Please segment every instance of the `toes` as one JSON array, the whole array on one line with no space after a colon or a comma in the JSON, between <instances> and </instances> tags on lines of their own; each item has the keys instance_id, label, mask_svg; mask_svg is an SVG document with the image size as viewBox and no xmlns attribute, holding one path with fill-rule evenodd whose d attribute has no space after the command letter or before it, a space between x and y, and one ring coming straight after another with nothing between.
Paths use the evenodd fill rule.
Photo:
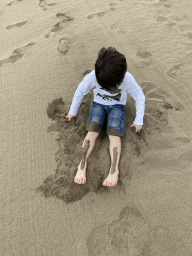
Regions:
<instances>
[{"instance_id":1,"label":"toes","mask_svg":"<svg viewBox=\"0 0 192 256\"><path fill-rule=\"evenodd\" d=\"M86 177L85 179L81 178L82 179L74 178L74 182L78 184L85 184L86 182Z\"/></svg>"},{"instance_id":2,"label":"toes","mask_svg":"<svg viewBox=\"0 0 192 256\"><path fill-rule=\"evenodd\" d=\"M103 182L103 186L113 187L116 186L117 182L113 182L105 181Z\"/></svg>"},{"instance_id":3,"label":"toes","mask_svg":"<svg viewBox=\"0 0 192 256\"><path fill-rule=\"evenodd\" d=\"M86 182L86 178L81 178L80 180L80 184L85 184Z\"/></svg>"},{"instance_id":4,"label":"toes","mask_svg":"<svg viewBox=\"0 0 192 256\"><path fill-rule=\"evenodd\" d=\"M84 179L81 177L79 184L84 184Z\"/></svg>"},{"instance_id":5,"label":"toes","mask_svg":"<svg viewBox=\"0 0 192 256\"><path fill-rule=\"evenodd\" d=\"M106 186L106 182L104 180L103 185L104 186Z\"/></svg>"},{"instance_id":6,"label":"toes","mask_svg":"<svg viewBox=\"0 0 192 256\"><path fill-rule=\"evenodd\" d=\"M77 178L75 178L74 181L75 183L80 184L80 182L81 180Z\"/></svg>"},{"instance_id":7,"label":"toes","mask_svg":"<svg viewBox=\"0 0 192 256\"><path fill-rule=\"evenodd\" d=\"M116 186L117 182L111 182L107 180L103 180L105 181L101 184L104 186L107 186L112 187Z\"/></svg>"}]
</instances>

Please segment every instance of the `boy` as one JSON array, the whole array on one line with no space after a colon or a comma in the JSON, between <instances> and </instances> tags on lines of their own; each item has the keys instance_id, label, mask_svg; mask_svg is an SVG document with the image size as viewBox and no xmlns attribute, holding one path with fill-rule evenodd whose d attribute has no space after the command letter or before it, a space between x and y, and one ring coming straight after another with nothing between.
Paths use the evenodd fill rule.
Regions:
<instances>
[{"instance_id":1,"label":"boy","mask_svg":"<svg viewBox=\"0 0 192 256\"><path fill-rule=\"evenodd\" d=\"M127 99L127 92L134 98L136 107L136 117L133 123L130 127L136 127L136 132L140 132L143 124L143 120L145 104L145 97L141 88L136 82L133 76L127 72L127 65L125 56L114 49L116 48L109 47L108 49L102 48L99 52L95 65L95 70L86 75L83 80L79 85L76 91L68 114L66 117L69 122L73 117L77 115L79 107L85 95L89 93L90 89L96 87L93 91L94 97L87 126L87 130L88 132L83 143L84 152L84 156L78 167L78 170L74 179L74 182L81 184L86 184L86 173L87 159L94 147L97 136L98 137L106 112L108 116L108 121L107 132L109 137L110 143L111 168L108 177L103 181L103 186L114 186L117 184L119 171L118 167L121 153L121 138L124 134L124 120L125 106Z\"/></svg>"}]
</instances>

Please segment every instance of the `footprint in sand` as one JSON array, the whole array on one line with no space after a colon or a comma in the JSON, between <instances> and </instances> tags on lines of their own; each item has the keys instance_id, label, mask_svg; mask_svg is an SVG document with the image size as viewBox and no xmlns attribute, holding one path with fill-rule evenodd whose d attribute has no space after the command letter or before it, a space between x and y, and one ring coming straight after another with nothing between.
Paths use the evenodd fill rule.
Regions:
<instances>
[{"instance_id":1,"label":"footprint in sand","mask_svg":"<svg viewBox=\"0 0 192 256\"><path fill-rule=\"evenodd\" d=\"M95 228L91 233L87 241L87 246L89 254L93 256L122 255L138 256L143 254L144 249L148 240L148 228L142 215L136 208L126 207L121 211L119 219L114 221L108 225L102 225Z\"/></svg>"},{"instance_id":2,"label":"footprint in sand","mask_svg":"<svg viewBox=\"0 0 192 256\"><path fill-rule=\"evenodd\" d=\"M12 6L10 5L14 4L15 1L13 1L7 4L5 5L7 6ZM23 0L16 0L17 2L21 2Z\"/></svg>"},{"instance_id":3,"label":"footprint in sand","mask_svg":"<svg viewBox=\"0 0 192 256\"><path fill-rule=\"evenodd\" d=\"M47 6L47 4L45 0L39 0L39 6L45 8L43 7Z\"/></svg>"},{"instance_id":4,"label":"footprint in sand","mask_svg":"<svg viewBox=\"0 0 192 256\"><path fill-rule=\"evenodd\" d=\"M101 17L105 15L107 13L105 12L98 12L100 13L91 14L87 16L88 19L92 19L96 17Z\"/></svg>"},{"instance_id":5,"label":"footprint in sand","mask_svg":"<svg viewBox=\"0 0 192 256\"><path fill-rule=\"evenodd\" d=\"M12 28L24 26L28 21L23 21L25 22L16 23L18 24L9 25L5 28L7 29L12 29Z\"/></svg>"},{"instance_id":6,"label":"footprint in sand","mask_svg":"<svg viewBox=\"0 0 192 256\"><path fill-rule=\"evenodd\" d=\"M179 72L181 69L181 67L184 65L181 63L178 64L173 66L167 73L170 77L174 78Z\"/></svg>"},{"instance_id":7,"label":"footprint in sand","mask_svg":"<svg viewBox=\"0 0 192 256\"><path fill-rule=\"evenodd\" d=\"M13 1L9 3L5 6L10 6L15 2Z\"/></svg>"},{"instance_id":8,"label":"footprint in sand","mask_svg":"<svg viewBox=\"0 0 192 256\"><path fill-rule=\"evenodd\" d=\"M62 21L61 22L56 23L48 34L45 35L45 38L49 38L53 36L53 34L54 36L56 32L62 31L69 22L74 21L74 19L70 17L63 13L57 13L56 16L58 18Z\"/></svg>"},{"instance_id":9,"label":"footprint in sand","mask_svg":"<svg viewBox=\"0 0 192 256\"><path fill-rule=\"evenodd\" d=\"M66 22L69 21L73 21L74 19L70 17L63 13L57 13L56 16L57 18L61 19L61 20Z\"/></svg>"},{"instance_id":10,"label":"footprint in sand","mask_svg":"<svg viewBox=\"0 0 192 256\"><path fill-rule=\"evenodd\" d=\"M60 22L54 25L50 32L44 36L46 37L44 38L49 38L53 36L54 34L55 36L55 33L63 30L64 27L65 29L66 23L62 21L63 22Z\"/></svg>"},{"instance_id":11,"label":"footprint in sand","mask_svg":"<svg viewBox=\"0 0 192 256\"><path fill-rule=\"evenodd\" d=\"M138 66L142 68L147 67L148 67L152 64L152 60L149 58L153 55L151 53L144 48L142 47L140 47L137 52L136 54L138 58L139 56L139 58L143 60L139 62Z\"/></svg>"},{"instance_id":12,"label":"footprint in sand","mask_svg":"<svg viewBox=\"0 0 192 256\"><path fill-rule=\"evenodd\" d=\"M140 211L135 208L131 207L126 207L121 211L119 219L115 220L111 224L107 225L101 225L93 229L87 241L87 247L89 255L94 256L107 256L109 255L114 256L118 255L125 256L161 256L159 255L179 256L184 255L189 256L187 250L180 239L176 235L172 233L166 228L160 225L153 228L149 228L144 219Z\"/></svg>"},{"instance_id":13,"label":"footprint in sand","mask_svg":"<svg viewBox=\"0 0 192 256\"><path fill-rule=\"evenodd\" d=\"M45 12L47 9L56 5L56 3L54 3L46 4L48 3L44 0L39 0L39 6L42 7L42 8Z\"/></svg>"},{"instance_id":14,"label":"footprint in sand","mask_svg":"<svg viewBox=\"0 0 192 256\"><path fill-rule=\"evenodd\" d=\"M14 63L21 59L25 53L27 49L28 50L31 47L37 43L33 42L31 43L30 43L25 46L20 47L14 50L10 56L10 57L6 59L0 60L0 67L4 66L5 64Z\"/></svg>"},{"instance_id":15,"label":"footprint in sand","mask_svg":"<svg viewBox=\"0 0 192 256\"><path fill-rule=\"evenodd\" d=\"M117 3L116 2L112 2L108 4L109 6L111 11L115 11L116 9Z\"/></svg>"},{"instance_id":16,"label":"footprint in sand","mask_svg":"<svg viewBox=\"0 0 192 256\"><path fill-rule=\"evenodd\" d=\"M136 55L141 58L146 59L151 57L153 55L151 53L144 48L139 48Z\"/></svg>"},{"instance_id":17,"label":"footprint in sand","mask_svg":"<svg viewBox=\"0 0 192 256\"><path fill-rule=\"evenodd\" d=\"M70 42L72 42L67 38L61 38L59 41L58 51L63 54L66 54L69 50L70 46Z\"/></svg>"},{"instance_id":18,"label":"footprint in sand","mask_svg":"<svg viewBox=\"0 0 192 256\"><path fill-rule=\"evenodd\" d=\"M158 16L157 19L157 21L162 22L164 22L168 20L167 18L162 16Z\"/></svg>"}]
</instances>

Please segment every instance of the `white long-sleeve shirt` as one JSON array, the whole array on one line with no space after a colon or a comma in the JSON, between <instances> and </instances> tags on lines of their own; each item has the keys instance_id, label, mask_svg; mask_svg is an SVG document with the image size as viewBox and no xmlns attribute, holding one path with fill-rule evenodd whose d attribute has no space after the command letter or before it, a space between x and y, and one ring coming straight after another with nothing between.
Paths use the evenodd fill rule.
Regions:
<instances>
[{"instance_id":1,"label":"white long-sleeve shirt","mask_svg":"<svg viewBox=\"0 0 192 256\"><path fill-rule=\"evenodd\" d=\"M93 91L94 97L93 101L105 105L112 105L117 104L126 105L127 99L127 93L131 95L135 101L136 111L136 115L135 119L133 123L137 125L143 125L143 121L145 105L145 97L143 93L142 89L137 83L132 75L128 72L126 72L123 82L120 85L116 91L106 91L108 90L102 88L98 83L96 79L95 73L95 69L93 71L86 75L82 81L78 86L78 87L75 92L71 106L69 112L71 115L76 116L78 112L79 107L84 97L84 96L88 94L90 90L96 87Z\"/></svg>"}]
</instances>

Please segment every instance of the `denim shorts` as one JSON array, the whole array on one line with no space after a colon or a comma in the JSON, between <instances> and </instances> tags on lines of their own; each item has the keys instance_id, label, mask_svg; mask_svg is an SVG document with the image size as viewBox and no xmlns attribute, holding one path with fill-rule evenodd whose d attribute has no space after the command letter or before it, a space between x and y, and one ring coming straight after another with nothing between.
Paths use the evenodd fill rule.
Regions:
<instances>
[{"instance_id":1,"label":"denim shorts","mask_svg":"<svg viewBox=\"0 0 192 256\"><path fill-rule=\"evenodd\" d=\"M108 135L119 136L124 136L124 120L125 110L125 106L120 104L110 105L110 106L97 103L93 101L87 126L87 131L100 132L103 122L104 118L107 113L108 116L107 133Z\"/></svg>"}]
</instances>

